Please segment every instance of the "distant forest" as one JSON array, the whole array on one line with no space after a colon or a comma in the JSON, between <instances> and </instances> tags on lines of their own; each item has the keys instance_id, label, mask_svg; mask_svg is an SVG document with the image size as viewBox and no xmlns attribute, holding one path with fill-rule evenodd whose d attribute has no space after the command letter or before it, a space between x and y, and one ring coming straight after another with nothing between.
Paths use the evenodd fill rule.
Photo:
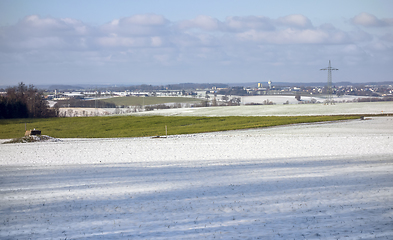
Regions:
<instances>
[{"instance_id":1,"label":"distant forest","mask_svg":"<svg viewBox=\"0 0 393 240\"><path fill-rule=\"evenodd\" d=\"M18 85L19 86L7 88L5 96L0 96L0 119L17 118L41 118L54 117L58 116L58 112L59 112L57 108L49 108L47 101L43 97L42 92L37 89L32 85L26 86L23 82Z\"/></svg>"}]
</instances>

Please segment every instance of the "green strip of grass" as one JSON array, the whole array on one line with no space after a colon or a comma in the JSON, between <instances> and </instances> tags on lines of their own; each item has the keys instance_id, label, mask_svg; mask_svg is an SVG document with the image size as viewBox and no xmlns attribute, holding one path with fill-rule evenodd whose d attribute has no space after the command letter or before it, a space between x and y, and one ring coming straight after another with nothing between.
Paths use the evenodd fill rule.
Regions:
<instances>
[{"instance_id":1,"label":"green strip of grass","mask_svg":"<svg viewBox=\"0 0 393 240\"><path fill-rule=\"evenodd\" d=\"M25 127L25 123L27 123L27 129L31 129L35 128L41 130L43 135L47 135L58 138L108 138L127 137L160 136L165 135L165 125L168 129L168 135L186 134L208 132L242 129L266 127L299 123L345 120L360 118L360 116L297 116L279 117L275 116L267 117L240 117L236 116L224 117L191 117L169 116L115 116L111 117L85 117L63 118L29 119L4 119L0 120L0 139L7 139L20 137L24 135Z\"/></svg>"},{"instance_id":2,"label":"green strip of grass","mask_svg":"<svg viewBox=\"0 0 393 240\"><path fill-rule=\"evenodd\" d=\"M127 97L119 97L104 99L100 100L109 103L113 103L117 106L123 106L121 105L128 106L147 105L151 105L169 103L194 103L203 101L200 99L181 97L138 97L131 96Z\"/></svg>"}]
</instances>

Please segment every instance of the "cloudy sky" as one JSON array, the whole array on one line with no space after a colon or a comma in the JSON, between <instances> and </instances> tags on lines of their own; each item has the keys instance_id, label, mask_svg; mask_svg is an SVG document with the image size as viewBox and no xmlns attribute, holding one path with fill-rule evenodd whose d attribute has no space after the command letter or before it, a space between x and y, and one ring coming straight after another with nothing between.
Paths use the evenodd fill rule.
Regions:
<instances>
[{"instance_id":1,"label":"cloudy sky","mask_svg":"<svg viewBox=\"0 0 393 240\"><path fill-rule=\"evenodd\" d=\"M0 0L0 85L14 85L20 82L37 85L44 84L160 84L194 82L211 83L286 82L321 82L327 80L327 72L318 70L328 66L328 61L332 60L332 66L340 70L333 73L333 82L349 81L358 82L393 81L393 0L332 0L328 1L310 0L278 0L274 1L254 0L200 0L196 1L178 0L117 0L113 1L93 0L33 0Z\"/></svg>"}]
</instances>

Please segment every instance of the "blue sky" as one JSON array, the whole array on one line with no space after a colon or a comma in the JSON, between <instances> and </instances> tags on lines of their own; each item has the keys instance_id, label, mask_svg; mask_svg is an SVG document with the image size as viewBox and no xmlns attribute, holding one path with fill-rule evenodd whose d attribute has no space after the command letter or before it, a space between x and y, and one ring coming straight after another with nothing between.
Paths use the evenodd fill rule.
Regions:
<instances>
[{"instance_id":1,"label":"blue sky","mask_svg":"<svg viewBox=\"0 0 393 240\"><path fill-rule=\"evenodd\" d=\"M333 73L333 82L345 81L358 82L393 81L393 1L364 1L360 0L332 1L230 1L103 1L99 0L89 1L38 1L1 0L0 5L0 85L14 85L22 81L28 84L160 84L190 82L217 83L276 82L326 82L326 72L318 70L332 61L332 66L340 70Z\"/></svg>"}]
</instances>

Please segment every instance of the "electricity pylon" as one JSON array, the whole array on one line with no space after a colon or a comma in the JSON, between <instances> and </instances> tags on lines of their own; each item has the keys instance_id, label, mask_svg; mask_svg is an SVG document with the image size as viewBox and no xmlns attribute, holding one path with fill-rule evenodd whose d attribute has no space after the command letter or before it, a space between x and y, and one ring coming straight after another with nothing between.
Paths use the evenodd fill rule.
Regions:
<instances>
[{"instance_id":1,"label":"electricity pylon","mask_svg":"<svg viewBox=\"0 0 393 240\"><path fill-rule=\"evenodd\" d=\"M328 70L328 74L327 91L327 95L328 93L327 100L325 102L325 104L334 104L332 93L332 70L339 70L331 67L331 62L329 59L329 66L327 68L319 69L322 70Z\"/></svg>"}]
</instances>

